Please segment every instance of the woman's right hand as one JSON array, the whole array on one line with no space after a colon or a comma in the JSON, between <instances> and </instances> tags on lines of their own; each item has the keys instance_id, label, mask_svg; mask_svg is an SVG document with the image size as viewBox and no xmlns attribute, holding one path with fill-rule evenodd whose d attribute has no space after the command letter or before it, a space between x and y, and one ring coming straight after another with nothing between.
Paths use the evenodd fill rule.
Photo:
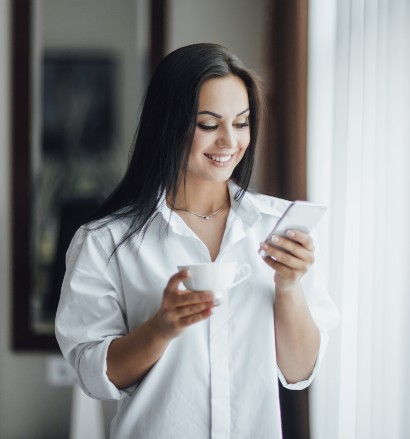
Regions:
<instances>
[{"instance_id":1,"label":"woman's right hand","mask_svg":"<svg viewBox=\"0 0 410 439\"><path fill-rule=\"evenodd\" d=\"M173 275L169 280L164 292L161 306L154 318L158 329L165 338L171 339L177 337L186 327L203 320L209 317L212 313L212 309L214 306L214 294L211 292L193 292L190 290L183 290L179 289L179 284L189 277L189 273L186 269Z\"/></svg>"}]
</instances>

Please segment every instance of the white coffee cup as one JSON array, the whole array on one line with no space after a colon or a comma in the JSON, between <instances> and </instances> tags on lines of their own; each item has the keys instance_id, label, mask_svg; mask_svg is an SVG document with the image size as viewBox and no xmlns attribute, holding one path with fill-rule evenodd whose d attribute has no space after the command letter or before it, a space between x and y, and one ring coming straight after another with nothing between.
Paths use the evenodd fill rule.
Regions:
<instances>
[{"instance_id":1,"label":"white coffee cup","mask_svg":"<svg viewBox=\"0 0 410 439\"><path fill-rule=\"evenodd\" d=\"M238 266L237 262L209 262L207 263L202 263L178 266L178 270L189 270L191 276L184 281L185 287L193 291L212 291L217 299L223 298L224 292L237 285L247 279L251 273L251 269L249 264L242 264ZM243 275L238 279L234 279L241 273Z\"/></svg>"}]
</instances>

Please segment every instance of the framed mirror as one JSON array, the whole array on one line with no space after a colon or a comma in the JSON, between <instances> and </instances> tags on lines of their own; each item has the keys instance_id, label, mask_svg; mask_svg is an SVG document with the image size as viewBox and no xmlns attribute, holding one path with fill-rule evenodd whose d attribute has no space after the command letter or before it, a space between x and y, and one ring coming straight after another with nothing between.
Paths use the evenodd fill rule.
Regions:
<instances>
[{"instance_id":1,"label":"framed mirror","mask_svg":"<svg viewBox=\"0 0 410 439\"><path fill-rule=\"evenodd\" d=\"M65 254L74 232L120 179L127 165L128 152L137 123L138 111L151 71L164 54L166 0L123 0L119 3L108 0L83 0L79 2L67 2L63 0L27 0L12 2L12 214L13 236L13 349L18 350L59 350L54 335L54 319L65 269Z\"/></svg>"}]
</instances>

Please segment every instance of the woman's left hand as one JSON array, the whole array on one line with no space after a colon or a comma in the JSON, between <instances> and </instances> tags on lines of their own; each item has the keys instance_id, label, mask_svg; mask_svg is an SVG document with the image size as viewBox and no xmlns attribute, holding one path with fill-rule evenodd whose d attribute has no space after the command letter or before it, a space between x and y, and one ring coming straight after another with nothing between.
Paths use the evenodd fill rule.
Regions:
<instances>
[{"instance_id":1,"label":"woman's left hand","mask_svg":"<svg viewBox=\"0 0 410 439\"><path fill-rule=\"evenodd\" d=\"M314 262L314 246L313 241L309 235L303 232L295 230L288 230L286 238L275 234L272 238L272 240L269 244L262 242L261 247L267 255L264 260L275 272L274 279L276 288L282 291L291 291L297 286L301 278L309 269Z\"/></svg>"}]
</instances>

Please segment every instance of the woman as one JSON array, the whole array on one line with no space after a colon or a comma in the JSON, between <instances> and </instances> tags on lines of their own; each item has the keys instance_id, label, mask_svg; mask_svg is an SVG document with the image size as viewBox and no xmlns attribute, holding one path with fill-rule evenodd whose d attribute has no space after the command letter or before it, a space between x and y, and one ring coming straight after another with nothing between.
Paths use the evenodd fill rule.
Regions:
<instances>
[{"instance_id":1,"label":"woman","mask_svg":"<svg viewBox=\"0 0 410 439\"><path fill-rule=\"evenodd\" d=\"M248 189L254 158L261 104L258 80L237 57L221 46L210 44L197 44L178 49L167 56L158 67L148 88L130 165L121 183L90 223L76 233L67 255L67 267L56 322L56 334L63 353L76 370L84 391L94 398L119 400L118 411L112 423L111 436L117 438L281 438L277 376L287 388L301 389L309 385L320 363L327 341L327 330L337 321L337 313L324 288L318 263L314 263L314 245L310 235L290 230L287 238L279 237L272 245L260 244L289 203L283 200L250 193ZM215 307L213 291L193 292L181 287L181 282L190 275L187 271L177 272L177 265L210 261L235 261L251 264L252 274L247 281L230 290L219 306ZM261 245L268 256L262 258L257 255Z\"/></svg>"}]
</instances>

